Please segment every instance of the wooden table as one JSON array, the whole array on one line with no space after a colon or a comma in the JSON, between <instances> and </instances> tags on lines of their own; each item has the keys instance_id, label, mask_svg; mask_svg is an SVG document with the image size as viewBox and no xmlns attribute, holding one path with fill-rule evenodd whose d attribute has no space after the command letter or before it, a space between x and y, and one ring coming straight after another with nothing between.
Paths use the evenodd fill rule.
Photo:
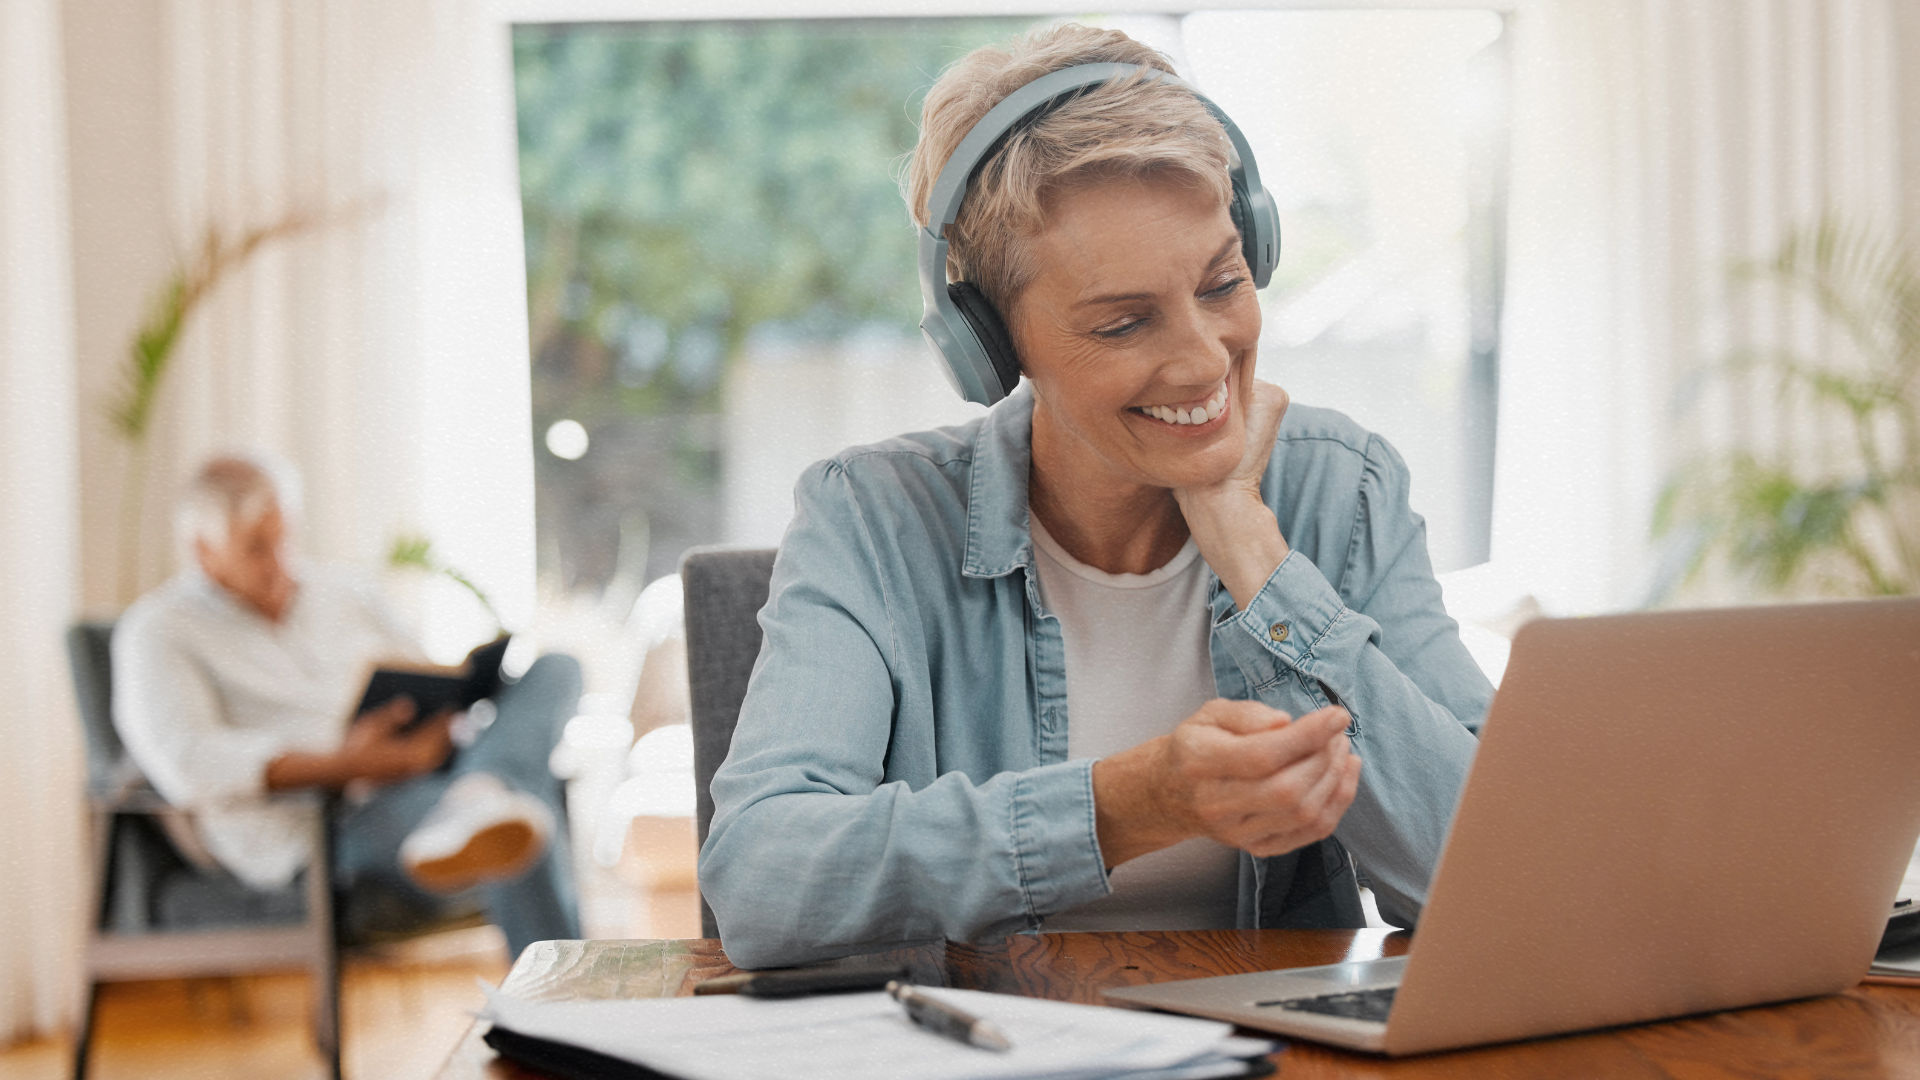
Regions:
<instances>
[{"instance_id":1,"label":"wooden table","mask_svg":"<svg viewBox=\"0 0 1920 1080\"><path fill-rule=\"evenodd\" d=\"M1920 987L1861 986L1844 995L1573 1036L1393 1061L1297 1041L1274 1058L1283 1078L1505 1078L1612 1077L1684 1080L1719 1078L1920 1078ZM881 955L909 966L917 982L1098 1004L1100 989L1166 980L1401 955L1411 938L1377 930L1342 931L1228 931L1064 934L1014 937L995 947L949 943ZM523 952L503 988L532 1000L587 1000L688 995L695 983L734 971L715 940L543 941ZM499 1061L481 1040L484 1024L474 1025L439 1074L440 1080L537 1080L536 1075Z\"/></svg>"}]
</instances>

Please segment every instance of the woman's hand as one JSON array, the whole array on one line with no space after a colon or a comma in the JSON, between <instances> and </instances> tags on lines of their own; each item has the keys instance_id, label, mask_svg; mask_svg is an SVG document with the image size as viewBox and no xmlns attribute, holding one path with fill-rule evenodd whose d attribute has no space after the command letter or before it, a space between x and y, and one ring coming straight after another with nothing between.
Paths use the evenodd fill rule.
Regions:
<instances>
[{"instance_id":1,"label":"woman's hand","mask_svg":"<svg viewBox=\"0 0 1920 1080\"><path fill-rule=\"evenodd\" d=\"M1273 449L1276 433L1290 401L1285 390L1277 385L1250 379L1235 405L1244 409L1244 429L1248 437L1240 462L1226 478L1204 487L1176 488L1173 493L1202 557L1234 597L1237 607L1244 610L1290 551L1272 511L1261 498L1260 485Z\"/></svg>"},{"instance_id":2,"label":"woman's hand","mask_svg":"<svg viewBox=\"0 0 1920 1080\"><path fill-rule=\"evenodd\" d=\"M1256 702L1215 699L1180 724L1173 732L1096 762L1093 772L1097 838L1108 867L1200 835L1260 857L1281 854L1330 836L1355 796L1361 764L1344 733L1350 719L1344 709L1331 705L1291 722L1287 714Z\"/></svg>"}]
</instances>

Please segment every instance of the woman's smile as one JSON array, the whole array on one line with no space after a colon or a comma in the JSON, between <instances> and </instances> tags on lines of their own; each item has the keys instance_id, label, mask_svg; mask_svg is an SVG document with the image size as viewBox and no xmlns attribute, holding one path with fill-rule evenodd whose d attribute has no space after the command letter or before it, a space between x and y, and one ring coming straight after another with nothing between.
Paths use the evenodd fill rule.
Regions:
<instances>
[{"instance_id":1,"label":"woman's smile","mask_svg":"<svg viewBox=\"0 0 1920 1080\"><path fill-rule=\"evenodd\" d=\"M1145 419L1149 428L1154 429L1156 434L1181 438L1198 438L1212 435L1224 426L1231 402L1230 379L1224 380L1209 394L1201 399L1133 406L1125 411L1136 417Z\"/></svg>"}]
</instances>

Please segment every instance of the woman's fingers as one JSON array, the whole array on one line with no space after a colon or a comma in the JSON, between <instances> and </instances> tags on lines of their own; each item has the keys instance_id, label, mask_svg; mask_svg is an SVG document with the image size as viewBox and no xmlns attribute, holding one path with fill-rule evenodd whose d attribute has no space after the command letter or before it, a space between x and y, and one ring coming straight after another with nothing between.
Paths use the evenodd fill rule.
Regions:
<instances>
[{"instance_id":1,"label":"woman's fingers","mask_svg":"<svg viewBox=\"0 0 1920 1080\"><path fill-rule=\"evenodd\" d=\"M1181 764L1186 775L1197 782L1212 779L1265 779L1291 764L1321 751L1348 726L1345 710L1335 707L1320 710L1288 723L1286 714L1256 705L1270 715L1266 727L1255 726L1263 721L1259 715L1240 710L1204 710L1188 724L1177 734L1177 741L1186 755Z\"/></svg>"},{"instance_id":2,"label":"woman's fingers","mask_svg":"<svg viewBox=\"0 0 1920 1080\"><path fill-rule=\"evenodd\" d=\"M1292 810L1291 816L1306 817L1316 813L1337 784L1343 754L1330 745L1321 744L1312 756L1300 760L1253 786L1243 796L1259 806L1282 812Z\"/></svg>"},{"instance_id":3,"label":"woman's fingers","mask_svg":"<svg viewBox=\"0 0 1920 1080\"><path fill-rule=\"evenodd\" d=\"M1255 379L1250 381L1246 396L1246 447L1241 462L1229 477L1229 482L1257 484L1271 455L1278 429L1290 402L1288 393L1280 386Z\"/></svg>"},{"instance_id":4,"label":"woman's fingers","mask_svg":"<svg viewBox=\"0 0 1920 1080\"><path fill-rule=\"evenodd\" d=\"M1301 809L1301 815L1292 821L1293 830L1277 835L1266 843L1246 847L1250 853L1262 857L1281 854L1331 836L1356 794L1362 760L1356 755L1349 754L1337 765L1328 771L1323 784Z\"/></svg>"},{"instance_id":5,"label":"woman's fingers","mask_svg":"<svg viewBox=\"0 0 1920 1080\"><path fill-rule=\"evenodd\" d=\"M1339 798L1339 790L1347 775L1350 761L1357 763L1359 758L1344 750L1329 747L1325 758L1315 760L1314 765L1325 765L1311 773L1309 787L1295 804L1302 817L1312 818L1323 814L1331 807L1343 812L1345 805Z\"/></svg>"},{"instance_id":6,"label":"woman's fingers","mask_svg":"<svg viewBox=\"0 0 1920 1080\"><path fill-rule=\"evenodd\" d=\"M1093 771L1097 833L1103 854L1112 866L1194 835L1209 835L1224 843L1261 854L1288 850L1331 833L1353 796L1357 764L1344 733L1349 721L1344 709L1330 706L1292 721L1286 714L1257 702L1210 701L1172 733L1097 762Z\"/></svg>"},{"instance_id":7,"label":"woman's fingers","mask_svg":"<svg viewBox=\"0 0 1920 1080\"><path fill-rule=\"evenodd\" d=\"M1252 383L1253 404L1249 417L1250 440L1259 439L1271 445L1290 402L1289 394L1281 386L1255 379Z\"/></svg>"},{"instance_id":8,"label":"woman's fingers","mask_svg":"<svg viewBox=\"0 0 1920 1080\"><path fill-rule=\"evenodd\" d=\"M1356 793L1361 759L1350 754L1346 760L1326 770L1307 797L1293 807L1293 813L1272 813L1249 815L1234 844L1259 858L1282 854L1331 836Z\"/></svg>"},{"instance_id":9,"label":"woman's fingers","mask_svg":"<svg viewBox=\"0 0 1920 1080\"><path fill-rule=\"evenodd\" d=\"M1284 852L1330 834L1355 796L1360 763L1344 733L1348 719L1344 710L1336 707L1317 711L1285 727L1240 736L1217 730L1196 740L1209 752L1186 765L1189 770L1209 770L1194 786L1195 812L1214 838L1260 855Z\"/></svg>"},{"instance_id":10,"label":"woman's fingers","mask_svg":"<svg viewBox=\"0 0 1920 1080\"><path fill-rule=\"evenodd\" d=\"M1240 701L1216 698L1205 703L1187 722L1216 728L1234 734L1250 734L1284 727L1292 722L1291 715L1256 701Z\"/></svg>"}]
</instances>

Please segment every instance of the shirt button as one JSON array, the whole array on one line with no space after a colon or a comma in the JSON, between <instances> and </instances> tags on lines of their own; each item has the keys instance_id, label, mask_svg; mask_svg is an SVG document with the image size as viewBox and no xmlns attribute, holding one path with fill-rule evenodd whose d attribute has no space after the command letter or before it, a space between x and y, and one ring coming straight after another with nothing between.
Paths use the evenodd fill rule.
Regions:
<instances>
[{"instance_id":1,"label":"shirt button","mask_svg":"<svg viewBox=\"0 0 1920 1080\"><path fill-rule=\"evenodd\" d=\"M1284 642L1288 637L1290 632L1289 627L1286 623L1280 622L1276 622L1270 626L1270 637L1275 642Z\"/></svg>"}]
</instances>

